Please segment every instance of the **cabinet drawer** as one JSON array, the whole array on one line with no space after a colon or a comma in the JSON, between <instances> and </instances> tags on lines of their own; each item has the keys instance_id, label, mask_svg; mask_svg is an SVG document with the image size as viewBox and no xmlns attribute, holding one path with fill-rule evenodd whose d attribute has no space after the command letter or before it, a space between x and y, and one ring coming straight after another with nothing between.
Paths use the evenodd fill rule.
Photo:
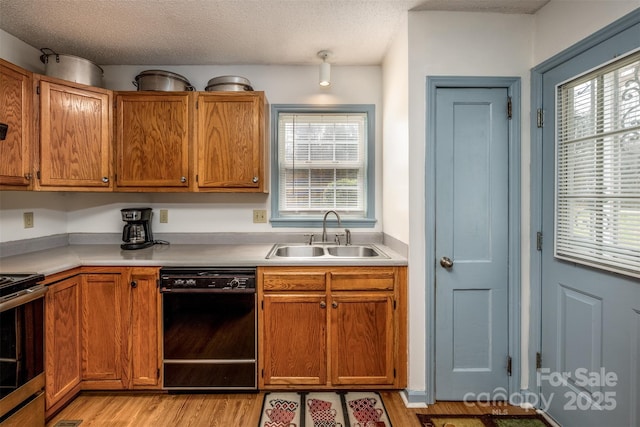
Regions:
<instances>
[{"instance_id":1,"label":"cabinet drawer","mask_svg":"<svg viewBox=\"0 0 640 427\"><path fill-rule=\"evenodd\" d=\"M336 270L329 273L329 278L332 291L351 290L393 290L396 279L396 272L394 268L351 268L343 270Z\"/></svg>"},{"instance_id":2,"label":"cabinet drawer","mask_svg":"<svg viewBox=\"0 0 640 427\"><path fill-rule=\"evenodd\" d=\"M319 271L306 271L297 269L289 271L271 271L263 273L263 288L265 292L272 291L325 291L325 272Z\"/></svg>"}]
</instances>

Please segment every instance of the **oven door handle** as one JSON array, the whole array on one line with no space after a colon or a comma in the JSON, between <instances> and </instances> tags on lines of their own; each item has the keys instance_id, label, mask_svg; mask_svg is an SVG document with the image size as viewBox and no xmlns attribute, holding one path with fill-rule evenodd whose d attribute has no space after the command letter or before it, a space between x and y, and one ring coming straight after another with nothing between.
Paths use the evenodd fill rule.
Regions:
<instances>
[{"instance_id":1,"label":"oven door handle","mask_svg":"<svg viewBox=\"0 0 640 427\"><path fill-rule=\"evenodd\" d=\"M40 298L43 298L48 289L44 285L40 285L28 289L20 293L15 297L4 301L0 303L0 312L3 312L21 305L23 305Z\"/></svg>"},{"instance_id":2,"label":"oven door handle","mask_svg":"<svg viewBox=\"0 0 640 427\"><path fill-rule=\"evenodd\" d=\"M217 288L213 289L205 288L190 288L186 289L180 288L170 288L160 287L160 293L165 294L255 294L256 292L255 288L243 288L227 289Z\"/></svg>"}]
</instances>

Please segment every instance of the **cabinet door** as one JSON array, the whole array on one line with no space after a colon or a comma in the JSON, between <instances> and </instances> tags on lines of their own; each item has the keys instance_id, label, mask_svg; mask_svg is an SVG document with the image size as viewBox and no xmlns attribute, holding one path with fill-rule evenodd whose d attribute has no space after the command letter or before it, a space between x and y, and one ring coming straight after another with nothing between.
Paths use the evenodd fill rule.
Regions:
<instances>
[{"instance_id":1,"label":"cabinet door","mask_svg":"<svg viewBox=\"0 0 640 427\"><path fill-rule=\"evenodd\" d=\"M367 293L353 292L331 296L331 382L335 385L392 385L394 381L394 363L395 359L394 330L394 311L393 294L385 292L375 292Z\"/></svg>"},{"instance_id":2,"label":"cabinet door","mask_svg":"<svg viewBox=\"0 0 640 427\"><path fill-rule=\"evenodd\" d=\"M128 188L189 188L189 163L190 123L192 98L186 93L175 94L159 93L153 94L123 93L116 95L116 115L117 187Z\"/></svg>"},{"instance_id":3,"label":"cabinet door","mask_svg":"<svg viewBox=\"0 0 640 427\"><path fill-rule=\"evenodd\" d=\"M305 295L281 294L264 294L263 330L263 377L264 385L326 385L327 359L326 339L327 318L326 297L322 294Z\"/></svg>"},{"instance_id":4,"label":"cabinet door","mask_svg":"<svg viewBox=\"0 0 640 427\"><path fill-rule=\"evenodd\" d=\"M131 298L130 353L131 378L130 382L132 388L155 388L160 386L161 346L160 338L161 318L160 294L157 287L158 273L158 268L132 268L130 272L128 282Z\"/></svg>"},{"instance_id":5,"label":"cabinet door","mask_svg":"<svg viewBox=\"0 0 640 427\"><path fill-rule=\"evenodd\" d=\"M48 410L59 401L72 395L81 381L81 341L80 326L81 280L80 276L75 276L50 286L46 295L45 306L46 331L45 344L46 369L45 373L46 383L45 389L46 395L46 406Z\"/></svg>"},{"instance_id":6,"label":"cabinet door","mask_svg":"<svg viewBox=\"0 0 640 427\"><path fill-rule=\"evenodd\" d=\"M197 169L199 189L213 189L235 191L265 191L264 180L265 176L263 158L264 148L264 94L260 92L244 93L198 94L198 162Z\"/></svg>"},{"instance_id":7,"label":"cabinet door","mask_svg":"<svg viewBox=\"0 0 640 427\"><path fill-rule=\"evenodd\" d=\"M128 322L128 304L126 298L129 294L123 290L123 285L120 274L84 274L82 284L82 381L91 382L88 388L113 389L119 389L126 388L123 378L123 363L126 349L126 326Z\"/></svg>"},{"instance_id":8,"label":"cabinet door","mask_svg":"<svg viewBox=\"0 0 640 427\"><path fill-rule=\"evenodd\" d=\"M5 139L0 141L0 185L7 186L27 187L31 182L30 178L31 172L31 127L32 123L31 106L31 73L0 59L0 123L7 124L8 128Z\"/></svg>"},{"instance_id":9,"label":"cabinet door","mask_svg":"<svg viewBox=\"0 0 640 427\"><path fill-rule=\"evenodd\" d=\"M44 187L62 187L66 190L79 189L91 189L91 191L110 191L112 187L111 170L111 116L110 112L111 92L99 88L91 89L78 88L41 80L40 85L40 133L39 186Z\"/></svg>"}]
</instances>

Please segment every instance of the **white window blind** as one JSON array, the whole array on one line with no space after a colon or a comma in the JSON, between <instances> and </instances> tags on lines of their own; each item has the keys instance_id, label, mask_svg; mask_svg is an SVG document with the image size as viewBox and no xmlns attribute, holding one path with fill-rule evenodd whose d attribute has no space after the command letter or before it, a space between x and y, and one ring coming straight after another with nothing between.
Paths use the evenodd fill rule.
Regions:
<instances>
[{"instance_id":1,"label":"white window blind","mask_svg":"<svg viewBox=\"0 0 640 427\"><path fill-rule=\"evenodd\" d=\"M624 274L640 277L640 52L616 61L557 87L557 103L555 245L555 257Z\"/></svg>"},{"instance_id":2,"label":"white window blind","mask_svg":"<svg viewBox=\"0 0 640 427\"><path fill-rule=\"evenodd\" d=\"M281 113L278 120L279 177L280 181L279 208L281 213L287 215L313 214L333 209L351 216L364 217L366 202L365 182L367 127L367 113L293 113L289 114Z\"/></svg>"}]
</instances>

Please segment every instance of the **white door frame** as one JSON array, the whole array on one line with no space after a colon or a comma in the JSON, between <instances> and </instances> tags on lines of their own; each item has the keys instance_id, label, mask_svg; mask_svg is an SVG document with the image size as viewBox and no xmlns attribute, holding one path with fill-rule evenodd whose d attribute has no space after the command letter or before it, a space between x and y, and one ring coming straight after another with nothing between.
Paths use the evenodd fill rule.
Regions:
<instances>
[{"instance_id":1,"label":"white door frame","mask_svg":"<svg viewBox=\"0 0 640 427\"><path fill-rule=\"evenodd\" d=\"M506 88L512 100L512 117L509 121L509 237L508 248L509 258L508 285L509 353L512 359L512 374L509 380L509 396L499 397L508 399L510 395L520 391L520 288L521 278L520 249L521 191L520 187L521 173L521 81L519 77L468 77L428 76L426 83L426 98L427 106L425 162L425 195L426 207L425 211L426 249L425 269L426 273L426 347L426 402L430 404L435 402L435 266L436 259L435 246L435 154L436 92L438 88Z\"/></svg>"}]
</instances>

